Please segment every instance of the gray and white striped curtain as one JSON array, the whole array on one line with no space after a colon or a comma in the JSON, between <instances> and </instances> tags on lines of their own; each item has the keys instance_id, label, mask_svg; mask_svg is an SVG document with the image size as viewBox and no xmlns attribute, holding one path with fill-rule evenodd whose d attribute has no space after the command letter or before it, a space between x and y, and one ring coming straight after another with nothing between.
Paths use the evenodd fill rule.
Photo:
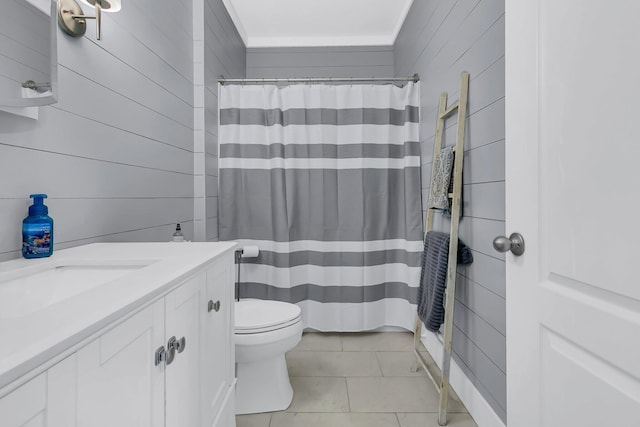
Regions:
<instances>
[{"instance_id":1,"label":"gray and white striped curtain","mask_svg":"<svg viewBox=\"0 0 640 427\"><path fill-rule=\"evenodd\" d=\"M358 331L393 326L411 329L414 325L422 246L419 128L419 84L409 83L402 88L392 85L366 85L220 86L219 106L219 234L221 240L237 240L242 245L258 245L260 252L259 258L243 260L240 289L241 298L273 299L295 303L301 307L305 327L323 331Z\"/></svg>"}]
</instances>

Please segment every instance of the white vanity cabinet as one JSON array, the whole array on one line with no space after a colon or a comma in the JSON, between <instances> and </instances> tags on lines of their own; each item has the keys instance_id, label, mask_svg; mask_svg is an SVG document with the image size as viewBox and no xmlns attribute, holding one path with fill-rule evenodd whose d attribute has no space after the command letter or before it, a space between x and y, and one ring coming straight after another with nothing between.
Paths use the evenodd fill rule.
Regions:
<instances>
[{"instance_id":1,"label":"white vanity cabinet","mask_svg":"<svg viewBox=\"0 0 640 427\"><path fill-rule=\"evenodd\" d=\"M60 361L0 398L0 426L5 427L113 427L235 427L234 404L234 364L232 279L233 253L228 250L210 263L196 270L178 285L102 329Z\"/></svg>"}]
</instances>

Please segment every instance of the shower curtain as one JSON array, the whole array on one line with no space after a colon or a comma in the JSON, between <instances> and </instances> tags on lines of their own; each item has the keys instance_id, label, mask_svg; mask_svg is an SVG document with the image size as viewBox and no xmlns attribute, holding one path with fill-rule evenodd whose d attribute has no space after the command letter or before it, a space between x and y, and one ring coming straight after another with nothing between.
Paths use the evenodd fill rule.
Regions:
<instances>
[{"instance_id":1,"label":"shower curtain","mask_svg":"<svg viewBox=\"0 0 640 427\"><path fill-rule=\"evenodd\" d=\"M301 307L304 327L321 331L360 331L392 326L412 329L414 324L422 247L419 123L419 83L409 83L403 87L392 85L333 85L251 86L229 85L219 87L219 240L237 240L241 246L257 245L261 251L257 259L244 258L241 268L240 297L277 300L295 303Z\"/></svg>"}]
</instances>

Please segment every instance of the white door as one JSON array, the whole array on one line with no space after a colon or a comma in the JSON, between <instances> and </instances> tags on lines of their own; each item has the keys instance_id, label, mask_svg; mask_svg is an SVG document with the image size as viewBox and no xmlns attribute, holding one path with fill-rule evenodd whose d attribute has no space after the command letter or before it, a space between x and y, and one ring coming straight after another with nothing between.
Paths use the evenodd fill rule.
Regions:
<instances>
[{"instance_id":1,"label":"white door","mask_svg":"<svg viewBox=\"0 0 640 427\"><path fill-rule=\"evenodd\" d=\"M507 256L507 410L509 427L572 426L640 427L640 282L637 271L640 228L637 217L640 199L640 2L633 0L510 0L506 2L506 162L507 232L519 232L524 236L526 251L521 257Z\"/></svg>"}]
</instances>

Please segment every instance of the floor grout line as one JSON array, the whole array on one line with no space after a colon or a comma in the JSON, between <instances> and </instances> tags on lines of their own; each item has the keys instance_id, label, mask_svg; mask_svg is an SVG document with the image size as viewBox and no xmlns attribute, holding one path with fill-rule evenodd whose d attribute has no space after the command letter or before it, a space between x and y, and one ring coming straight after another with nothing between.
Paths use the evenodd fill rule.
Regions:
<instances>
[{"instance_id":1,"label":"floor grout line","mask_svg":"<svg viewBox=\"0 0 640 427\"><path fill-rule=\"evenodd\" d=\"M433 417L437 412L424 412L425 407L418 411L394 412L379 411L385 407L391 410L405 407L401 406L373 405L369 401L363 406L361 393L375 384L398 384L395 379L405 384L415 384L417 378L425 379L427 375L407 375L398 363L404 364L409 354L414 359L412 349L401 348L397 349L391 348L396 342L399 347L405 347L403 340L398 340L397 336L389 340L380 335L381 342L376 342L377 338L372 339L370 335L362 334L364 340L358 343L358 337L353 334L338 336L340 350L325 350L324 346L337 347L335 337L326 342L319 334L315 337L308 337L304 343L298 344L306 347L302 350L292 350L292 353L299 353L295 360L297 372L307 374L307 363L313 363L314 371L332 373L331 368L347 375L315 375L312 370L310 375L291 376L291 378L304 378L312 384L314 379L332 379L334 386L343 382L346 393L346 400L339 400L309 408L316 410L290 412L286 410L272 413L261 418L259 414L254 418L248 418L238 423L238 427L323 427L335 422L341 423L345 421L359 425L363 422L385 423L392 427L411 427L424 424L424 419L431 425ZM372 352L379 373L371 374L375 370L367 368L364 375L350 375L348 371L350 364L366 359L369 367L373 368ZM370 408L370 412L353 412L352 403L357 396L357 402L363 409ZM336 360L331 354L338 352L360 354ZM333 412L341 405L346 405L346 412ZM350 378L359 382L354 385L355 389L349 388ZM321 358L308 357L318 353L327 353ZM389 376L386 375L382 365L389 367ZM352 346L352 350L344 350L346 343ZM306 404L310 402L308 398L297 402ZM475 426L475 424L463 421L465 426ZM381 398L379 392L374 400ZM455 414L469 414L465 411ZM358 393L354 398L351 393ZM329 409L328 412L321 409Z\"/></svg>"},{"instance_id":2,"label":"floor grout line","mask_svg":"<svg viewBox=\"0 0 640 427\"><path fill-rule=\"evenodd\" d=\"M345 375L344 379L346 391L347 401L347 406L349 410L349 411L347 412L352 413L351 406L351 402L348 384L347 378Z\"/></svg>"}]
</instances>

